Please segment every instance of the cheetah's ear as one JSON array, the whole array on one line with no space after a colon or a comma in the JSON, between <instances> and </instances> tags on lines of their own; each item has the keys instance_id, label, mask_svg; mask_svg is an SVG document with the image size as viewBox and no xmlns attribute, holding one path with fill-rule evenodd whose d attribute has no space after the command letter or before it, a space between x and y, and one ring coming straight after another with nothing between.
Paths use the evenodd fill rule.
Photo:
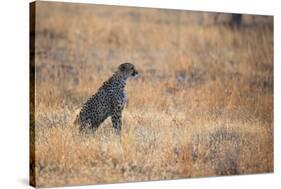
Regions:
<instances>
[{"instance_id":1,"label":"cheetah's ear","mask_svg":"<svg viewBox=\"0 0 281 189\"><path fill-rule=\"evenodd\" d=\"M126 68L127 67L123 64L122 64L117 68L121 71L124 71Z\"/></svg>"}]
</instances>

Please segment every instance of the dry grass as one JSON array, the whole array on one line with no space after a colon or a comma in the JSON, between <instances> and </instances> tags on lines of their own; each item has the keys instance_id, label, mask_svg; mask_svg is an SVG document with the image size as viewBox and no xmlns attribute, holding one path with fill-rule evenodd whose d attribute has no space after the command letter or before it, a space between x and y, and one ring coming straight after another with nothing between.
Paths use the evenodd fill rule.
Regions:
<instances>
[{"instance_id":1,"label":"dry grass","mask_svg":"<svg viewBox=\"0 0 281 189\"><path fill-rule=\"evenodd\" d=\"M251 15L244 15L242 28L232 28L223 23L228 19L228 15L222 15L219 24L212 23L213 14L196 12L149 9L121 8L116 9L111 7L74 4L66 4L39 2L37 6L35 57L36 64L35 125L35 148L35 154L31 158L31 171L36 173L36 186L55 186L152 180L222 175L273 172L273 42L272 17L255 16L255 25ZM112 73L120 62L132 61L142 74L138 79L129 81L127 87L129 99L129 107L124 111L121 141L112 132L110 120L105 121L94 136L80 136L72 123L76 111L89 96L93 94Z\"/></svg>"}]
</instances>

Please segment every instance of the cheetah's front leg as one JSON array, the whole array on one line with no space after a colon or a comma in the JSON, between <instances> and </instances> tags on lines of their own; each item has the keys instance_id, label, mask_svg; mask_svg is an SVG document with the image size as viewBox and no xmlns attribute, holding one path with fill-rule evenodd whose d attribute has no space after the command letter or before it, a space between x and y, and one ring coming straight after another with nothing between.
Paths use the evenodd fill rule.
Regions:
<instances>
[{"instance_id":1,"label":"cheetah's front leg","mask_svg":"<svg viewBox=\"0 0 281 189\"><path fill-rule=\"evenodd\" d=\"M112 125L115 130L115 132L118 136L119 135L121 134L122 118L122 111L120 110L116 112L111 116L112 121Z\"/></svg>"}]
</instances>

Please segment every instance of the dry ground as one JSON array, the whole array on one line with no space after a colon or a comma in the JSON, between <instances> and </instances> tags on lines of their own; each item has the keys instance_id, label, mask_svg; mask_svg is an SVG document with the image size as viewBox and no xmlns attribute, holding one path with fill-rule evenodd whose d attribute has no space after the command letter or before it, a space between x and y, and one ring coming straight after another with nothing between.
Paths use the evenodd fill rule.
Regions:
<instances>
[{"instance_id":1,"label":"dry ground","mask_svg":"<svg viewBox=\"0 0 281 189\"><path fill-rule=\"evenodd\" d=\"M273 17L244 15L242 26L236 29L226 24L230 15L220 15L218 23L213 22L214 14L197 12L150 9L120 8L116 9L112 7L38 2L36 9L36 49L35 53L36 75L35 111L30 114L36 118L31 122L35 129L35 142L31 143L31 149L35 146L35 153L31 155L31 171L36 174L36 186L55 186L169 179L208 176L273 172ZM132 61L141 74L138 79L129 81L127 87L129 99L129 107L124 111L121 141L112 132L110 120L106 120L94 136L80 136L72 123L76 111L99 87L112 73L121 62Z\"/></svg>"}]
</instances>

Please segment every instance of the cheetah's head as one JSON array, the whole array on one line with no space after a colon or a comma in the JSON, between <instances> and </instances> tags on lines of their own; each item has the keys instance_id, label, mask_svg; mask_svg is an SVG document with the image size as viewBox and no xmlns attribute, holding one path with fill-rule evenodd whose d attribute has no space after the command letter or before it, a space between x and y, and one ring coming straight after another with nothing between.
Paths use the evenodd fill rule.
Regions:
<instances>
[{"instance_id":1,"label":"cheetah's head","mask_svg":"<svg viewBox=\"0 0 281 189\"><path fill-rule=\"evenodd\" d=\"M118 68L118 69L122 74L124 76L127 78L132 77L136 77L138 75L138 71L135 70L135 66L133 64L129 63L125 63L121 64Z\"/></svg>"}]
</instances>

